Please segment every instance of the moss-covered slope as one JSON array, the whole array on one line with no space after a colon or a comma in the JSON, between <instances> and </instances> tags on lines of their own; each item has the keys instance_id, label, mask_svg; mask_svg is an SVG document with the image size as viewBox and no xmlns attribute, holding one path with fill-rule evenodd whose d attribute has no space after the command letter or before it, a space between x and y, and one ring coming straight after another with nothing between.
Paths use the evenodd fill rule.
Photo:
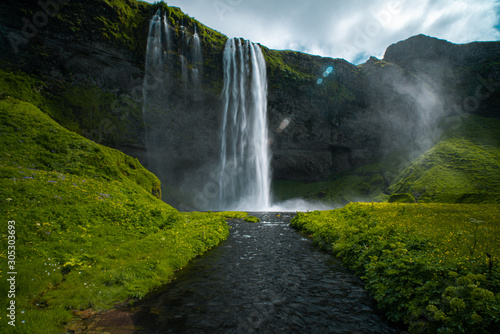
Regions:
<instances>
[{"instance_id":1,"label":"moss-covered slope","mask_svg":"<svg viewBox=\"0 0 500 334\"><path fill-rule=\"evenodd\" d=\"M418 145L409 145L381 159L348 172L335 174L328 180L314 183L298 182L275 182L274 188L277 199L286 199L296 196L338 204L359 201L422 202L455 203L500 203L500 136L500 120L472 115L463 115L452 122L444 124L442 134L436 144L429 150L418 154ZM412 155L416 158L409 159Z\"/></svg>"},{"instance_id":2,"label":"moss-covered slope","mask_svg":"<svg viewBox=\"0 0 500 334\"><path fill-rule=\"evenodd\" d=\"M500 121L493 119L476 116L470 116L458 127L448 130L443 141L440 142L430 150L412 162L395 180L388 190L394 194L409 193L422 202L461 203L500 203L500 139L498 135L500 128Z\"/></svg>"},{"instance_id":3,"label":"moss-covered slope","mask_svg":"<svg viewBox=\"0 0 500 334\"><path fill-rule=\"evenodd\" d=\"M16 327L2 325L2 333L39 333L42 327L45 333L62 333L62 326L73 318L72 311L91 308L97 311L109 308L116 303L144 296L150 290L168 282L176 270L186 265L189 260L217 244L228 236L228 228L222 214L180 213L159 199L159 180L139 164L137 160L117 151L92 142L60 126L32 104L5 97L0 102L0 211L3 217L0 255L1 291L8 291L9 287L5 276L6 272L16 271ZM7 268L8 221L15 221L15 263L12 268ZM1 305L5 310L10 300L3 297Z\"/></svg>"},{"instance_id":4,"label":"moss-covered slope","mask_svg":"<svg viewBox=\"0 0 500 334\"><path fill-rule=\"evenodd\" d=\"M23 175L19 169L27 168L91 178L97 181L113 181L122 182L134 186L139 186L161 200L160 181L156 177L141 166L137 159L129 157L120 152L95 143L65 129L32 105L11 99L0 101L0 121L2 125L3 177L22 179ZM12 170L11 175L6 175L8 170Z\"/></svg>"}]
</instances>

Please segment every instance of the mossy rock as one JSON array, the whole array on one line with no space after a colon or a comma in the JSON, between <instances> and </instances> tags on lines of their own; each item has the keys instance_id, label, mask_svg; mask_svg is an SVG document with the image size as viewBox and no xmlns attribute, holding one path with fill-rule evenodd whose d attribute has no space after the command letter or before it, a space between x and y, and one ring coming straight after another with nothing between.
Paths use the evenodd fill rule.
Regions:
<instances>
[{"instance_id":1,"label":"mossy rock","mask_svg":"<svg viewBox=\"0 0 500 334\"><path fill-rule=\"evenodd\" d=\"M402 193L400 194L394 194L389 197L388 202L391 203L415 203L415 199L413 195L409 193Z\"/></svg>"},{"instance_id":2,"label":"mossy rock","mask_svg":"<svg viewBox=\"0 0 500 334\"><path fill-rule=\"evenodd\" d=\"M260 222L260 219L259 218L254 216L249 215L244 218L244 221L249 222L255 223Z\"/></svg>"}]
</instances>

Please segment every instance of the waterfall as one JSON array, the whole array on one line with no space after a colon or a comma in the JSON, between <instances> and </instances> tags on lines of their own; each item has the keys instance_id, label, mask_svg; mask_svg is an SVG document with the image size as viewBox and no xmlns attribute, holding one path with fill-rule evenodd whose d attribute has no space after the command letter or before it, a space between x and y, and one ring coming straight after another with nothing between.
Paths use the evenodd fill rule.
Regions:
<instances>
[{"instance_id":1,"label":"waterfall","mask_svg":"<svg viewBox=\"0 0 500 334\"><path fill-rule=\"evenodd\" d=\"M192 57L192 62L193 68L192 70L193 84L196 91L200 91L201 89L200 77L202 69L203 64L203 60L202 56L200 39L195 26L195 31L193 36Z\"/></svg>"},{"instance_id":2,"label":"waterfall","mask_svg":"<svg viewBox=\"0 0 500 334\"><path fill-rule=\"evenodd\" d=\"M184 55L180 55L181 70L181 74L183 89L184 94L187 94L188 76L188 65L186 57Z\"/></svg>"},{"instance_id":3,"label":"waterfall","mask_svg":"<svg viewBox=\"0 0 500 334\"><path fill-rule=\"evenodd\" d=\"M171 34L175 31L168 26L169 18L159 10L150 21L145 63L145 72L143 84L143 116L145 127L145 135L147 168L157 175L165 187L181 187L190 182L203 183L209 167L191 167L183 161L189 161L191 153L187 150L183 135L195 130L191 117L179 122L176 112L187 110L204 110L202 81L203 63L201 41L195 26L194 35L191 35L183 25L172 40ZM212 202L213 208L230 209L266 210L270 208L270 154L268 144L267 113L267 88L266 65L260 46L250 42L231 38L227 43L223 55L224 85L221 97L222 111L220 134L221 144L218 171L210 177L215 177L212 189L217 189L209 199L214 200L218 193L217 202ZM203 145L199 140L210 140L199 137L195 142ZM213 119L200 117L210 123ZM208 199L204 205L210 205Z\"/></svg>"},{"instance_id":4,"label":"waterfall","mask_svg":"<svg viewBox=\"0 0 500 334\"><path fill-rule=\"evenodd\" d=\"M224 85L222 95L223 110L221 132L220 174L219 179L219 208L226 210L266 210L270 208L270 154L268 146L267 113L267 88L266 65L262 52L259 46L249 41L243 42L239 39L228 39L223 56L224 78Z\"/></svg>"},{"instance_id":5,"label":"waterfall","mask_svg":"<svg viewBox=\"0 0 500 334\"><path fill-rule=\"evenodd\" d=\"M145 125L146 167L163 180L163 171L165 168L165 163L161 154L165 139L163 134L165 130L155 125L162 124L163 120L163 116L169 105L168 96L172 88L172 84L167 67L168 63L168 52L171 41L170 30L166 16L161 14L160 8L151 19L149 27L145 61L145 72L143 80L143 120Z\"/></svg>"},{"instance_id":6,"label":"waterfall","mask_svg":"<svg viewBox=\"0 0 500 334\"><path fill-rule=\"evenodd\" d=\"M152 100L149 97L155 91L162 80L161 74L166 61L166 52L164 51L162 33L162 22L160 14L160 10L158 10L151 20L150 23L145 62L145 73L143 86L144 104L143 112L145 113L147 102Z\"/></svg>"},{"instance_id":7,"label":"waterfall","mask_svg":"<svg viewBox=\"0 0 500 334\"><path fill-rule=\"evenodd\" d=\"M166 14L164 14L163 19L164 35L165 37L164 42L166 46L166 49L169 50L171 49L171 41L172 39L171 34L171 30L168 24Z\"/></svg>"},{"instance_id":8,"label":"waterfall","mask_svg":"<svg viewBox=\"0 0 500 334\"><path fill-rule=\"evenodd\" d=\"M145 73L143 81L143 113L156 109L167 102L165 92L169 90L171 83L168 79L167 64L168 56L168 52L171 42L171 35L170 28L167 21L166 15L161 16L160 8L153 17L150 22L145 61Z\"/></svg>"}]
</instances>

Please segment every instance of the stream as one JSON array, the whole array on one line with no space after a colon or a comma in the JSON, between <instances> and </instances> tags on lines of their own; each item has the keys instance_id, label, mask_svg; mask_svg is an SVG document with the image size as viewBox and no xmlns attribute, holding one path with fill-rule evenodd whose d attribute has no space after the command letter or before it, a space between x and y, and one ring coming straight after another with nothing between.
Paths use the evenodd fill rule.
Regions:
<instances>
[{"instance_id":1,"label":"stream","mask_svg":"<svg viewBox=\"0 0 500 334\"><path fill-rule=\"evenodd\" d=\"M304 237L288 225L294 213L253 213L263 221L261 223L249 223L239 219L230 221L230 235L226 241L193 261L177 274L176 278L161 291L136 305L133 318L136 333L331 333L400 333L398 329L383 319L374 308L374 302L363 288L362 282L340 264L337 259L313 246L311 240Z\"/></svg>"}]
</instances>

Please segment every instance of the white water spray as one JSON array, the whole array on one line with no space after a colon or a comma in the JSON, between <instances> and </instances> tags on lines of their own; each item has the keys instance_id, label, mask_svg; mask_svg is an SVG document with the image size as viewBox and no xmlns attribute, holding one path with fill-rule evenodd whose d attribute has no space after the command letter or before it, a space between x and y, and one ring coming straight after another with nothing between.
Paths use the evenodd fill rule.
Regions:
<instances>
[{"instance_id":1,"label":"white water spray","mask_svg":"<svg viewBox=\"0 0 500 334\"><path fill-rule=\"evenodd\" d=\"M199 76L200 78L203 61L201 48L201 44L199 36L197 32L196 25L195 27L195 31L193 37L192 55L192 59L193 69L192 68L193 76L193 82L195 86L195 88L199 89L200 81Z\"/></svg>"},{"instance_id":2,"label":"white water spray","mask_svg":"<svg viewBox=\"0 0 500 334\"><path fill-rule=\"evenodd\" d=\"M158 10L151 20L150 23L148 38L145 63L145 73L143 85L144 105L143 113L146 108L146 102L149 100L148 97L151 92L156 89L162 78L160 78L160 73L162 73L164 65L166 61L166 55L164 51L164 46L162 34L162 23L160 10Z\"/></svg>"},{"instance_id":3,"label":"white water spray","mask_svg":"<svg viewBox=\"0 0 500 334\"><path fill-rule=\"evenodd\" d=\"M222 210L269 210L271 202L270 191L270 155L268 141L267 110L267 88L266 65L262 52L259 46L249 41L243 42L239 39L229 39L226 44L223 61L224 65L224 86L222 95L223 107L221 134L221 161L219 182L220 190L218 207Z\"/></svg>"},{"instance_id":4,"label":"white water spray","mask_svg":"<svg viewBox=\"0 0 500 334\"><path fill-rule=\"evenodd\" d=\"M166 50L170 50L171 48L171 43L172 39L171 35L171 31L170 27L168 23L166 14L164 14L163 17L163 28L165 48Z\"/></svg>"}]
</instances>

